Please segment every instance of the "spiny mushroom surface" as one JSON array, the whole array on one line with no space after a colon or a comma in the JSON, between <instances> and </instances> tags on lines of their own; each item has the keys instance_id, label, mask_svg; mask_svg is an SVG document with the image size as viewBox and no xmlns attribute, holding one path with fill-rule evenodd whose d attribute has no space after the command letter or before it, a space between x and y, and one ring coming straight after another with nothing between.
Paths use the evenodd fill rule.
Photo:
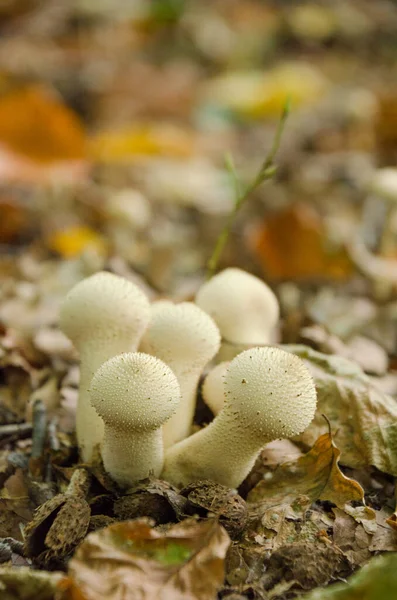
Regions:
<instances>
[{"instance_id":1,"label":"spiny mushroom surface","mask_svg":"<svg viewBox=\"0 0 397 600\"><path fill-rule=\"evenodd\" d=\"M76 284L67 295L61 308L60 319L60 328L70 338L80 355L80 388L76 419L76 435L82 458L86 463L92 459L94 448L101 442L103 435L103 422L91 405L88 391L91 380L96 370L108 359L123 352L136 350L141 337L150 320L150 304L144 293L134 284L126 279L107 272L100 272Z\"/></svg>"},{"instance_id":2,"label":"spiny mushroom surface","mask_svg":"<svg viewBox=\"0 0 397 600\"><path fill-rule=\"evenodd\" d=\"M238 346L251 346L268 344L273 341L274 333L279 317L279 305L276 297L270 288L258 278L238 268L227 268L202 285L196 295L195 303L211 316L216 323L222 336L222 345L218 360L227 360L233 358L239 351Z\"/></svg>"},{"instance_id":3,"label":"spiny mushroom surface","mask_svg":"<svg viewBox=\"0 0 397 600\"><path fill-rule=\"evenodd\" d=\"M197 387L199 378L205 366L217 353L220 343L220 335L217 327L211 318L202 310L192 303L172 304L168 302L154 303L151 321L142 339L140 349L145 352L161 359L171 368L177 377L181 388L181 402L175 414L166 424L163 429L165 446L167 447L183 439L189 435L193 420L195 408Z\"/></svg>"},{"instance_id":4,"label":"spiny mushroom surface","mask_svg":"<svg viewBox=\"0 0 397 600\"><path fill-rule=\"evenodd\" d=\"M275 347L251 348L238 355L230 364L226 372L224 386L226 397L224 408L206 428L173 446L166 452L165 463L162 477L177 486L184 486L201 479L208 479L232 487L238 487L250 472L260 451L268 442L281 438L286 438L300 434L310 423L316 410L316 392L313 380L303 361L294 355Z\"/></svg>"},{"instance_id":5,"label":"spiny mushroom surface","mask_svg":"<svg viewBox=\"0 0 397 600\"><path fill-rule=\"evenodd\" d=\"M180 399L180 389L176 376L164 362L147 354L135 352L122 354L114 357L104 363L95 374L91 383L90 392L92 405L104 423L104 436L101 447L101 453L105 469L120 486L127 487L146 477L151 473L158 477L163 467L163 449L162 424L176 412Z\"/></svg>"}]
</instances>

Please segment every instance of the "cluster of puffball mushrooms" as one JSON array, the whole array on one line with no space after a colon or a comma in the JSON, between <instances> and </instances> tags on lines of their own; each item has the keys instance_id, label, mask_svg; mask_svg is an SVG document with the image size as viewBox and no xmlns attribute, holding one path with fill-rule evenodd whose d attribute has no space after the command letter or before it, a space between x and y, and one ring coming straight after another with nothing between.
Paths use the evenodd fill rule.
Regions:
<instances>
[{"instance_id":1,"label":"cluster of puffball mushrooms","mask_svg":"<svg viewBox=\"0 0 397 600\"><path fill-rule=\"evenodd\" d=\"M259 279L239 269L228 268L201 285L194 302L174 303L168 300L159 300L150 304L142 290L128 280L107 272L100 272L78 283L68 294L61 309L60 326L79 352L81 364L80 387L76 418L76 434L81 456L84 462L91 462L99 449L106 472L125 489L151 474L159 476L180 487L201 479L207 479L231 487L238 487L249 473L261 449L270 441L299 434L311 423L316 407L316 391L311 375L300 358L277 347L270 346L279 315L278 303L271 289ZM203 398L216 416L209 425L191 435L199 379L212 362L212 367L203 385Z\"/></svg>"}]
</instances>

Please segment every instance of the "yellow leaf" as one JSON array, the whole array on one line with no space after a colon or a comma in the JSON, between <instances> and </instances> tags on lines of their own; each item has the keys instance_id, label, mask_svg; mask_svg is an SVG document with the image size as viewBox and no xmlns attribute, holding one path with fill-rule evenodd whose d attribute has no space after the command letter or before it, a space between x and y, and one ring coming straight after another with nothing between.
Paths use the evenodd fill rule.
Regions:
<instances>
[{"instance_id":1,"label":"yellow leaf","mask_svg":"<svg viewBox=\"0 0 397 600\"><path fill-rule=\"evenodd\" d=\"M72 226L67 229L61 230L54 233L48 238L47 245L51 250L60 254L65 258L72 258L78 256L88 249L91 248L95 250L101 255L106 255L107 245L103 237L93 230L85 226Z\"/></svg>"},{"instance_id":2,"label":"yellow leaf","mask_svg":"<svg viewBox=\"0 0 397 600\"><path fill-rule=\"evenodd\" d=\"M99 134L92 139L89 146L89 152L93 159L104 161L116 161L130 159L138 156L153 156L186 157L191 155L193 150L194 140L192 134L181 129L167 124L160 124L154 125L149 124L136 126L130 129L104 133Z\"/></svg>"}]
</instances>

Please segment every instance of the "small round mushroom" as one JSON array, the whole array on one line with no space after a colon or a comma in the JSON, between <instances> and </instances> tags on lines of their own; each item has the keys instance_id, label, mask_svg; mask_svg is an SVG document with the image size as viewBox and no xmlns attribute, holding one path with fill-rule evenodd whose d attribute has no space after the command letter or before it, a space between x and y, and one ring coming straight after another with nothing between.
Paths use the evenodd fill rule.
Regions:
<instances>
[{"instance_id":1,"label":"small round mushroom","mask_svg":"<svg viewBox=\"0 0 397 600\"><path fill-rule=\"evenodd\" d=\"M220 335L218 329L212 319L202 310L192 303L173 304L168 302L159 302L154 304L151 321L142 339L140 350L161 359L173 370L180 384L182 398L179 407L174 415L166 424L163 429L165 446L167 447L183 439L189 435L194 415L197 389L199 378L205 366L217 353L220 343Z\"/></svg>"},{"instance_id":2,"label":"small round mushroom","mask_svg":"<svg viewBox=\"0 0 397 600\"><path fill-rule=\"evenodd\" d=\"M227 369L231 361L224 361L213 367L205 377L201 390L202 397L205 403L210 409L215 416L223 409L225 401L224 379L226 374Z\"/></svg>"},{"instance_id":3,"label":"small round mushroom","mask_svg":"<svg viewBox=\"0 0 397 600\"><path fill-rule=\"evenodd\" d=\"M163 468L163 452L162 425L176 412L180 399L180 389L176 376L164 362L152 356L137 352L123 354L114 357L104 363L95 374L91 383L90 392L92 405L104 423L104 436L101 447L101 453L105 470L121 487L128 487L151 474L158 476Z\"/></svg>"},{"instance_id":4,"label":"small round mushroom","mask_svg":"<svg viewBox=\"0 0 397 600\"><path fill-rule=\"evenodd\" d=\"M218 360L230 360L241 351L242 347L268 344L272 342L279 316L279 305L276 297L270 288L258 278L238 268L227 268L202 285L196 295L195 303L211 316L219 328L222 338L221 350L218 356Z\"/></svg>"},{"instance_id":5,"label":"small round mushroom","mask_svg":"<svg viewBox=\"0 0 397 600\"><path fill-rule=\"evenodd\" d=\"M313 380L303 361L294 355L275 347L262 347L247 350L238 355L230 364L225 375L224 387L226 396L225 407L215 418L209 426L172 447L166 453L163 478L180 487L201 479L208 479L230 487L238 487L250 472L261 449L269 442L277 439L295 436L303 431L313 419L316 407L316 392Z\"/></svg>"},{"instance_id":6,"label":"small round mushroom","mask_svg":"<svg viewBox=\"0 0 397 600\"><path fill-rule=\"evenodd\" d=\"M92 460L94 448L101 442L103 435L103 423L91 405L88 390L92 378L96 370L108 359L123 352L135 351L150 318L150 304L144 293L134 284L126 279L107 272L100 272L76 284L67 295L61 308L60 319L60 328L70 338L80 355L80 387L76 418L76 435L82 458L86 463Z\"/></svg>"}]
</instances>

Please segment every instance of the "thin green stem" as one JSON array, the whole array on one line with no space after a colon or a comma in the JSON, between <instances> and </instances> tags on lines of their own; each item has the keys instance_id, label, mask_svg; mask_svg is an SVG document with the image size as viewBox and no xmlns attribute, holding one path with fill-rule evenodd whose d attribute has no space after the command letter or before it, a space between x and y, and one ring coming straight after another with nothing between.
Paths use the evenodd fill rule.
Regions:
<instances>
[{"instance_id":1,"label":"thin green stem","mask_svg":"<svg viewBox=\"0 0 397 600\"><path fill-rule=\"evenodd\" d=\"M217 240L212 254L207 263L207 278L212 277L216 270L222 253L230 235L231 230L237 214L252 192L263 183L273 178L276 171L276 167L274 160L280 145L285 126L286 121L290 111L290 101L287 99L280 118L278 124L271 148L264 160L257 174L249 185L244 188L239 179L236 172L232 156L228 154L225 159L226 167L231 177L235 193L235 201L233 209L229 215L223 228Z\"/></svg>"}]
</instances>

